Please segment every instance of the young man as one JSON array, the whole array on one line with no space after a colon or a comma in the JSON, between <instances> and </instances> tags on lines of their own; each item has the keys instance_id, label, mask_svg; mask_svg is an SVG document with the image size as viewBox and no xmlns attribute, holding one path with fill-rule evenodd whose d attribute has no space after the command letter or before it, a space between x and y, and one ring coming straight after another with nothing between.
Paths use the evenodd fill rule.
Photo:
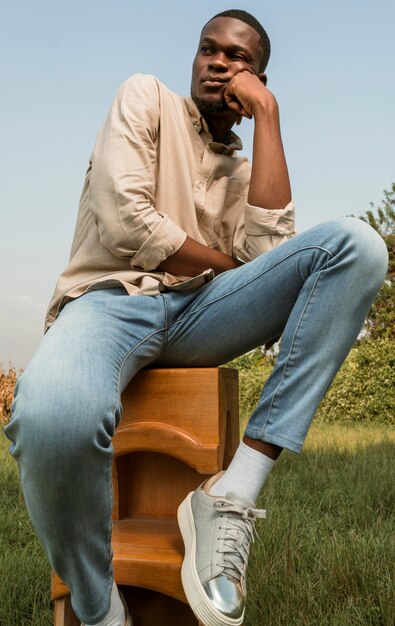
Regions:
<instances>
[{"instance_id":1,"label":"young man","mask_svg":"<svg viewBox=\"0 0 395 626\"><path fill-rule=\"evenodd\" d=\"M255 518L265 514L255 509L255 501L282 448L299 452L317 406L355 340L386 271L387 253L381 238L366 224L356 219L338 219L295 236L290 186L280 133L278 104L266 85L265 69L271 48L263 27L244 11L228 11L214 17L204 26L193 66L191 98L179 98L152 76L135 75L122 86L98 137L86 178L69 265L61 276L48 312L48 330L38 351L18 383L13 418L6 430L18 463L28 511L54 568L71 589L74 610L85 625L120 626L132 623L113 581L111 558L111 438L121 417L121 392L132 377L144 366L215 366L283 334L278 360L229 469L193 492L179 507L179 521L186 549L183 571L184 590L196 615L206 626L239 625L244 619L246 567ZM235 154L241 143L231 129L244 117L254 120L253 166Z\"/></svg>"}]
</instances>

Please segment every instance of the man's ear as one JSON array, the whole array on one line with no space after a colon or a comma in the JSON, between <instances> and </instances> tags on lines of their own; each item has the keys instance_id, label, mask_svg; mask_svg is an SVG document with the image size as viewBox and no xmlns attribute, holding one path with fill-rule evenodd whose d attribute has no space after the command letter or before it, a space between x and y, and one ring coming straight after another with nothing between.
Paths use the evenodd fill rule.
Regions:
<instances>
[{"instance_id":1,"label":"man's ear","mask_svg":"<svg viewBox=\"0 0 395 626\"><path fill-rule=\"evenodd\" d=\"M267 83L267 75L264 73L262 72L258 74L259 81L260 80L266 87Z\"/></svg>"}]
</instances>

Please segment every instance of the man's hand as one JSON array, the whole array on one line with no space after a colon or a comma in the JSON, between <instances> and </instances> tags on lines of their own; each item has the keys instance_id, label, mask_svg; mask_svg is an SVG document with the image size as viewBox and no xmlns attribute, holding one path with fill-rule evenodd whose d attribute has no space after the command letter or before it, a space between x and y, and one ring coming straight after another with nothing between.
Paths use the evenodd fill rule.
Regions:
<instances>
[{"instance_id":1,"label":"man's hand","mask_svg":"<svg viewBox=\"0 0 395 626\"><path fill-rule=\"evenodd\" d=\"M241 116L250 119L262 113L265 113L278 115L278 106L275 97L267 88L257 75L247 70L245 70L236 74L228 84L224 93L224 98L229 108Z\"/></svg>"}]
</instances>

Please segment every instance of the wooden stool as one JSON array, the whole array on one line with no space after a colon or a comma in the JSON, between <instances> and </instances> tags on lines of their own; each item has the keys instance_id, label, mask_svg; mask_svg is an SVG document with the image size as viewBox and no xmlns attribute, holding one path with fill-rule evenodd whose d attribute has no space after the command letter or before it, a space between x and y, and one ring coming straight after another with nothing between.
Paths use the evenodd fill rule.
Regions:
<instances>
[{"instance_id":1,"label":"wooden stool","mask_svg":"<svg viewBox=\"0 0 395 626\"><path fill-rule=\"evenodd\" d=\"M192 369L161 369L143 370L131 381L122 396L123 415L113 440L115 455L113 470L113 486L114 498L112 543L114 554L113 560L115 580L120 585L131 608L135 626L197 626L198 622L187 604L181 583L180 573L184 550L176 519L177 508L186 495L208 477L227 467L239 443L238 387L237 370L225 368L196 368ZM71 607L69 590L54 572L52 576L51 596L54 601L54 626L81 626Z\"/></svg>"}]
</instances>

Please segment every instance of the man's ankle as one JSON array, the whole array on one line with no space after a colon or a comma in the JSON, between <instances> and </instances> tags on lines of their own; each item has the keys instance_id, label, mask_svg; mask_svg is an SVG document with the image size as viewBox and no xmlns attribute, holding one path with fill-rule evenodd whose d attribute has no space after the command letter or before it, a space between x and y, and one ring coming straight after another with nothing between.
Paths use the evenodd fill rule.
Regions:
<instances>
[{"instance_id":1,"label":"man's ankle","mask_svg":"<svg viewBox=\"0 0 395 626\"><path fill-rule=\"evenodd\" d=\"M105 617L97 624L94 626L125 626L126 617L125 612L125 608L119 593L116 583L114 581L111 593L111 602L109 611ZM92 626L87 624L84 626Z\"/></svg>"},{"instance_id":2,"label":"man's ankle","mask_svg":"<svg viewBox=\"0 0 395 626\"><path fill-rule=\"evenodd\" d=\"M248 446L274 460L277 460L283 449L281 447L271 443L257 439L254 439L246 435L245 434L242 441Z\"/></svg>"}]
</instances>

